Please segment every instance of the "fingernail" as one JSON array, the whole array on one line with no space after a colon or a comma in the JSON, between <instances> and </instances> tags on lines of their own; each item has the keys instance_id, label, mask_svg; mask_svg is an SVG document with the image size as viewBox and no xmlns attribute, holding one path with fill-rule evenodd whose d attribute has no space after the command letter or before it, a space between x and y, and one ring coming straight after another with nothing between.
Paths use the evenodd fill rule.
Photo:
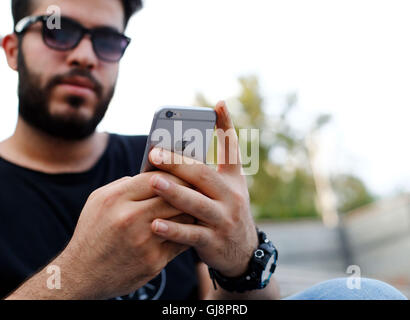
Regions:
<instances>
[{"instance_id":1,"label":"fingernail","mask_svg":"<svg viewBox=\"0 0 410 320\"><path fill-rule=\"evenodd\" d=\"M162 162L162 151L160 149L156 148L154 148L151 152L151 160L156 164L161 164Z\"/></svg>"},{"instance_id":2,"label":"fingernail","mask_svg":"<svg viewBox=\"0 0 410 320\"><path fill-rule=\"evenodd\" d=\"M156 229L155 227L156 232L160 233L164 233L168 231L168 225L162 222L158 221L156 223Z\"/></svg>"},{"instance_id":3,"label":"fingernail","mask_svg":"<svg viewBox=\"0 0 410 320\"><path fill-rule=\"evenodd\" d=\"M153 186L158 189L161 190L166 190L168 189L170 184L169 183L168 181L159 176L158 175L155 179L154 184Z\"/></svg>"}]
</instances>

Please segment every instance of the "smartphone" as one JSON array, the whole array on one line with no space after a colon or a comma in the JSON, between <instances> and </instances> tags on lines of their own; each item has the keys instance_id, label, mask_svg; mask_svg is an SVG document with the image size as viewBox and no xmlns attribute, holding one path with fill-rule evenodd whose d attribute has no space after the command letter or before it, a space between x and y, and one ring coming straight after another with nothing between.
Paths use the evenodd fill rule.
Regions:
<instances>
[{"instance_id":1,"label":"smartphone","mask_svg":"<svg viewBox=\"0 0 410 320\"><path fill-rule=\"evenodd\" d=\"M212 108L198 107L166 106L161 106L155 113L148 138L140 171L140 173L155 170L157 169L150 163L148 156L151 150L155 147L162 148L205 163L209 147L212 140L216 122L216 113Z\"/></svg>"}]
</instances>

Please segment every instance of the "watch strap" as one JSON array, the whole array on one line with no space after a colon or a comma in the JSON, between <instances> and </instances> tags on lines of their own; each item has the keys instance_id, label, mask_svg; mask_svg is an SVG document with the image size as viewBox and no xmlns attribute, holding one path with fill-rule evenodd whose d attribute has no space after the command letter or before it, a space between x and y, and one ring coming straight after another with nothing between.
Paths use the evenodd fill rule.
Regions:
<instances>
[{"instance_id":1,"label":"watch strap","mask_svg":"<svg viewBox=\"0 0 410 320\"><path fill-rule=\"evenodd\" d=\"M246 291L266 288L271 276L275 270L278 256L277 250L272 243L267 237L265 233L257 229L259 244L258 248L253 253L252 257L249 262L247 270L243 275L236 277L226 277L216 270L210 267L208 268L211 279L212 279L215 290L217 289L216 284L217 282L221 288L231 292L235 291L241 293ZM269 276L266 280L262 281L261 276L266 267L269 260L274 255L274 261L269 269Z\"/></svg>"}]
</instances>

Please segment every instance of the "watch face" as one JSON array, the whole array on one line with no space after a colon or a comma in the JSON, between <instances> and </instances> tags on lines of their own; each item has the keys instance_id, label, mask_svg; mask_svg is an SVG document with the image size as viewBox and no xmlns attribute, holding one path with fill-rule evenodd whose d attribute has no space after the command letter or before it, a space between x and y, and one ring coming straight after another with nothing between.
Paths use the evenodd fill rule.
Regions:
<instances>
[{"instance_id":1,"label":"watch face","mask_svg":"<svg viewBox=\"0 0 410 320\"><path fill-rule=\"evenodd\" d=\"M275 254L272 254L272 255L269 259L264 270L263 271L261 277L262 283L269 281L270 278L272 274L270 271L272 264L275 263L275 258L276 258Z\"/></svg>"}]
</instances>

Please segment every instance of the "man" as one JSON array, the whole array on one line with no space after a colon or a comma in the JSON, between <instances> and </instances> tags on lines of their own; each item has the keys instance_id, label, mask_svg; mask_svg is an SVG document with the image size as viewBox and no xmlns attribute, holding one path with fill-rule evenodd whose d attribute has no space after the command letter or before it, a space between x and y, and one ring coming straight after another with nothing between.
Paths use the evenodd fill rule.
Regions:
<instances>
[{"instance_id":1,"label":"man","mask_svg":"<svg viewBox=\"0 0 410 320\"><path fill-rule=\"evenodd\" d=\"M270 277L274 269L276 256L274 247L262 232L256 231L250 210L247 186L239 164L219 164L216 171L203 164L168 164L171 153L154 149L150 154L150 160L160 171L138 174L147 137L131 137L95 132L96 127L103 117L114 93L120 60L129 42L123 33L129 19L142 4L137 0L11 0L16 32L3 38L2 43L9 66L19 74L19 116L14 135L0 143L0 297L11 299L228 299L277 299L279 295L275 280L261 282L262 272ZM398 291L379 282L361 281L365 290L350 293L339 279L319 285L293 298L297 299L328 298L404 298ZM215 107L218 128L226 132L234 147L233 154L238 160L237 138L225 103L221 102ZM61 11L61 28L54 27L47 14L52 5Z\"/></svg>"},{"instance_id":2,"label":"man","mask_svg":"<svg viewBox=\"0 0 410 320\"><path fill-rule=\"evenodd\" d=\"M147 137L129 137L95 132L96 127L103 117L114 93L120 59L129 41L123 34L129 18L141 5L140 1L112 0L12 0L15 32L3 38L3 45L9 66L19 73L19 116L14 134L0 144L0 295L12 299L107 299L116 297L141 299L238 298L279 298L274 280L264 289L237 293L213 287L208 268L217 275L231 279L245 274L250 260L260 241L250 211L246 182L239 165L220 165L216 171L203 164L189 165L166 165L160 159L171 155L154 149L149 158L161 171L137 175ZM217 127L224 130L233 128L226 106L222 101L215 108L218 118ZM62 17L60 29L50 27L46 12L51 6L58 7ZM49 289L50 272L56 266L61 272L61 289Z\"/></svg>"}]
</instances>

